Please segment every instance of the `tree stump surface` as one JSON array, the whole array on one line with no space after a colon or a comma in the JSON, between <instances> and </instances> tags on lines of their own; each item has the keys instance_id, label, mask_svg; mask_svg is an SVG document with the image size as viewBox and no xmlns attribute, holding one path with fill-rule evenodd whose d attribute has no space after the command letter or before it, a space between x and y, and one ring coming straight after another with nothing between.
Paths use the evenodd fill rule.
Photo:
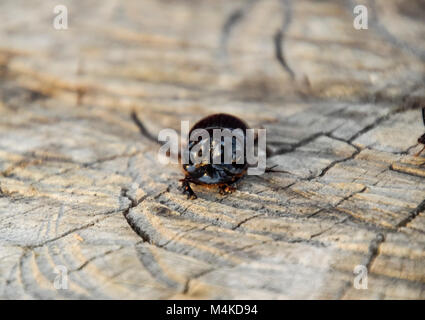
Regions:
<instances>
[{"instance_id":1,"label":"tree stump surface","mask_svg":"<svg viewBox=\"0 0 425 320\"><path fill-rule=\"evenodd\" d=\"M114 1L61 1L68 9L68 30L53 29L55 1L1 1L0 6L0 262L0 299L82 299L89 298L162 299L288 299L425 299L425 158L411 156L419 150L416 139L425 132L419 109L425 105L425 8L421 0L336 1L288 0ZM178 187L183 174L178 165L159 165L157 158L158 146L143 137L129 115L133 109L154 136L163 128L180 129L180 120L195 121L214 112L227 112L243 118L252 128L266 127L268 143L273 152L267 163L277 171L258 176L246 176L232 195L220 195L216 190L194 186L198 200L187 200ZM364 3L369 9L369 30L353 29L353 7ZM368 289L356 289L354 269L361 264L368 270ZM60 266L68 270L68 288L54 288Z\"/></svg>"}]
</instances>

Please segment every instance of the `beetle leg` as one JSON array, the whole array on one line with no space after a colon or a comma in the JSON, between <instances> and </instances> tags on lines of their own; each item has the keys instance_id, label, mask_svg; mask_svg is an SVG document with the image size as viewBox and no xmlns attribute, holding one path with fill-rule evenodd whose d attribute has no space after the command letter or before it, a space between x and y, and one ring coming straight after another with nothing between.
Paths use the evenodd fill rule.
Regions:
<instances>
[{"instance_id":1,"label":"beetle leg","mask_svg":"<svg viewBox=\"0 0 425 320\"><path fill-rule=\"evenodd\" d=\"M232 192L236 191L236 188L232 186L225 184L219 186L219 193L223 195L226 194L232 193Z\"/></svg>"},{"instance_id":2,"label":"beetle leg","mask_svg":"<svg viewBox=\"0 0 425 320\"><path fill-rule=\"evenodd\" d=\"M180 181L182 182L183 194L187 194L187 198L193 200L197 198L196 194L195 194L190 185L190 182L186 179L181 179Z\"/></svg>"}]
</instances>

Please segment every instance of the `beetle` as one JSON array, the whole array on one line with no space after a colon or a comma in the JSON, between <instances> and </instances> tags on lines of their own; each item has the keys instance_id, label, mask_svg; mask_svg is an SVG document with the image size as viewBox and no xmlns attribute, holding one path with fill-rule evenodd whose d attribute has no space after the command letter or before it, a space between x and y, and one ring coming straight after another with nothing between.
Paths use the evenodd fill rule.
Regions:
<instances>
[{"instance_id":1,"label":"beetle","mask_svg":"<svg viewBox=\"0 0 425 320\"><path fill-rule=\"evenodd\" d=\"M182 184L183 194L187 195L188 199L196 199L197 197L190 184L214 187L218 187L220 194L231 193L237 189L232 185L241 179L247 172L249 166L245 154L242 160L237 158L236 145L235 140L232 138L231 163L222 163L216 164L211 161L208 163L194 163L189 156L188 163L183 163L182 167L185 177L179 180ZM242 130L243 138L246 143L246 130L250 128L244 121L232 115L223 113L218 113L203 118L194 124L189 132L189 137L195 129L203 129L207 131L209 135L209 144L212 152L220 150L222 156L224 145L223 141L218 145L214 146L213 133L213 129L229 129L231 134L235 130ZM130 114L134 122L138 127L141 134L150 140L159 143L159 141L151 134L148 131L139 119L134 111ZM199 139L194 141L189 141L188 148L189 153L202 141ZM266 146L266 154L268 157L271 153L270 149ZM273 168L266 168L264 172L274 172ZM181 160L180 152L177 157Z\"/></svg>"},{"instance_id":2,"label":"beetle","mask_svg":"<svg viewBox=\"0 0 425 320\"><path fill-rule=\"evenodd\" d=\"M230 193L236 190L232 185L245 175L248 167L245 153L243 160L238 162L236 148L236 140L233 138L231 154L232 162L227 164L222 161L218 164L214 164L211 157L208 162L193 163L191 157L188 162L182 165L185 178L181 179L183 191L190 199L196 199L197 197L190 185L192 183L197 185L218 186L221 194ZM189 136L197 129L203 129L207 131L209 135L209 143L211 150L211 155L218 151L223 157L224 151L224 142L214 145L213 136L213 130L218 129L222 130L227 128L231 133L238 129L242 131L243 135L243 139L246 139L246 130L249 129L246 123L237 117L228 114L221 113L208 116L200 120L190 129ZM190 141L188 147L190 153L198 144L202 143L201 136L199 139L194 141Z\"/></svg>"},{"instance_id":3,"label":"beetle","mask_svg":"<svg viewBox=\"0 0 425 320\"><path fill-rule=\"evenodd\" d=\"M423 144L424 146L416 155L415 153L415 156L419 156L425 149L425 133L423 135L418 138L418 144ZM425 108L422 108L422 116L424 124L425 126Z\"/></svg>"}]
</instances>

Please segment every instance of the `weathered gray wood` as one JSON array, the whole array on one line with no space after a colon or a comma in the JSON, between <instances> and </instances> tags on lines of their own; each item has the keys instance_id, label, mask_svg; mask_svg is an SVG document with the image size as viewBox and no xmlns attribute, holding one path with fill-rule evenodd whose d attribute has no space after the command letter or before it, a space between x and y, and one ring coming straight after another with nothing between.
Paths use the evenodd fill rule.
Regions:
<instances>
[{"instance_id":1,"label":"weathered gray wood","mask_svg":"<svg viewBox=\"0 0 425 320\"><path fill-rule=\"evenodd\" d=\"M425 158L412 156L418 136L424 132L419 109L425 105L425 42L424 8L421 1L366 1L370 14L369 30L357 31L352 27L354 1L203 0L199 1L62 1L69 9L69 30L56 31L52 26L54 1L39 0L28 6L25 1L2 1L0 7L0 299L124 298L137 299L181 298L245 298L406 299L425 298ZM179 129L181 120L195 121L213 112L228 112L244 118L251 127L265 126L269 143L275 155L268 160L279 172L243 178L234 194L224 196L211 189L195 187L199 198L192 202L180 193L178 180L183 176L178 166L157 164L157 146L141 136L129 115L134 109L152 133L168 127ZM363 264L368 270L368 290L354 289L354 266ZM69 270L69 288L58 290L53 286L58 265Z\"/></svg>"}]
</instances>

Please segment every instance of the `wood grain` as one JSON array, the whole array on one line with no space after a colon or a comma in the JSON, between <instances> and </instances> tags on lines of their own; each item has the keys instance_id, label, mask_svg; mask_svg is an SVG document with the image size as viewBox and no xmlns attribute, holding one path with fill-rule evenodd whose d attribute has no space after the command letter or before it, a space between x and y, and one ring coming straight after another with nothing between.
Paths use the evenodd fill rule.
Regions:
<instances>
[{"instance_id":1,"label":"wood grain","mask_svg":"<svg viewBox=\"0 0 425 320\"><path fill-rule=\"evenodd\" d=\"M425 299L425 158L411 156L420 149L415 140L425 131L419 109L425 106L425 30L423 1L380 0L358 1L269 0L133 1L61 1L69 10L69 29L58 31L52 27L54 1L36 0L29 7L26 1L3 1L0 5L0 243L0 299L98 299L105 298L148 299L316 299ZM198 200L188 201L178 188L182 173L179 166L158 164L156 144L141 136L130 115L133 109L154 136L163 128L179 129L181 120L195 121L214 112L227 112L245 119L251 127L265 127L272 156L267 160L278 171L244 178L232 195L221 195L215 190L194 186ZM353 29L353 6L362 3L369 7L369 29L360 31ZM365 265L368 271L368 290L357 290L353 285L356 265ZM57 266L68 268L69 289L54 289Z\"/></svg>"}]
</instances>

